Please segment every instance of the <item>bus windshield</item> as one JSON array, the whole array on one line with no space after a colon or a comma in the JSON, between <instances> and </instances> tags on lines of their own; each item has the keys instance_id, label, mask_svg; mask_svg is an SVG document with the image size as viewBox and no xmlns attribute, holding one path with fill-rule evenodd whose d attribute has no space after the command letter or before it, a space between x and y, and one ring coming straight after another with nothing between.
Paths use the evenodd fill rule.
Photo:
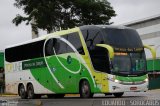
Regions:
<instances>
[{"instance_id":1,"label":"bus windshield","mask_svg":"<svg viewBox=\"0 0 160 106\"><path fill-rule=\"evenodd\" d=\"M111 45L112 47L125 48L138 48L143 47L143 45L138 33L133 29L122 29L110 28L106 28L104 29L104 33L103 35L107 44Z\"/></svg>"},{"instance_id":2,"label":"bus windshield","mask_svg":"<svg viewBox=\"0 0 160 106\"><path fill-rule=\"evenodd\" d=\"M146 70L146 63L145 56L144 52L140 52L142 53L115 53L115 56L112 62L113 66L113 68L112 72L124 74L135 74L143 72Z\"/></svg>"},{"instance_id":3,"label":"bus windshield","mask_svg":"<svg viewBox=\"0 0 160 106\"><path fill-rule=\"evenodd\" d=\"M85 27L81 27L81 30L89 52L93 66L95 69L96 70L108 73L117 73L117 75L121 73L121 74L130 75L141 75L146 73L146 60L145 56L144 49L142 42L139 35L136 30L130 28L124 27L116 27L102 26L99 26L95 27L90 27L92 28ZM97 47L96 48L96 44L106 44L111 46L112 47L113 47L115 55L112 61L111 62L108 56L108 51L103 50ZM87 30L84 28L88 28Z\"/></svg>"},{"instance_id":4,"label":"bus windshield","mask_svg":"<svg viewBox=\"0 0 160 106\"><path fill-rule=\"evenodd\" d=\"M108 44L112 46L114 48L115 56L112 62L113 67L112 71L113 73L126 74L130 75L131 74L145 73L146 71L146 62L145 55L142 42L140 38L138 33L134 29L126 28L103 28L104 32L103 36L105 40L106 44Z\"/></svg>"}]
</instances>

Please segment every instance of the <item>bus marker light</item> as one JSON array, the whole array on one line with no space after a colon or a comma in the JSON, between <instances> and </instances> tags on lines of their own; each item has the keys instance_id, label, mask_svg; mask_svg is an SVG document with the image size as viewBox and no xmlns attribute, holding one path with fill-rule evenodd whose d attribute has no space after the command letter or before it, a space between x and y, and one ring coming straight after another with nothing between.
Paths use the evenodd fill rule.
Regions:
<instances>
[{"instance_id":1,"label":"bus marker light","mask_svg":"<svg viewBox=\"0 0 160 106\"><path fill-rule=\"evenodd\" d=\"M120 80L116 80L115 78L114 82L118 83L119 81Z\"/></svg>"},{"instance_id":2,"label":"bus marker light","mask_svg":"<svg viewBox=\"0 0 160 106\"><path fill-rule=\"evenodd\" d=\"M148 78L147 79L146 77L145 82L148 82Z\"/></svg>"}]
</instances>

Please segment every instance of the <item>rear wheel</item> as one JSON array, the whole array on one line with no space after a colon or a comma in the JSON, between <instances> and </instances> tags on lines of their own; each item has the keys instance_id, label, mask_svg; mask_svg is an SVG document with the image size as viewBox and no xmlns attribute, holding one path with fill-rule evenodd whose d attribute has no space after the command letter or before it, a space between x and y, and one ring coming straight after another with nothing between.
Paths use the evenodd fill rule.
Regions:
<instances>
[{"instance_id":1,"label":"rear wheel","mask_svg":"<svg viewBox=\"0 0 160 106\"><path fill-rule=\"evenodd\" d=\"M112 94L116 97L123 97L121 96L125 93L123 92L119 92L121 93L114 93Z\"/></svg>"},{"instance_id":2,"label":"rear wheel","mask_svg":"<svg viewBox=\"0 0 160 106\"><path fill-rule=\"evenodd\" d=\"M21 98L22 99L26 99L27 97L27 93L26 93L24 85L23 84L19 86L19 95Z\"/></svg>"},{"instance_id":3,"label":"rear wheel","mask_svg":"<svg viewBox=\"0 0 160 106\"><path fill-rule=\"evenodd\" d=\"M33 99L37 96L34 94L34 89L32 84L29 84L27 87L28 100L29 99Z\"/></svg>"},{"instance_id":4,"label":"rear wheel","mask_svg":"<svg viewBox=\"0 0 160 106\"><path fill-rule=\"evenodd\" d=\"M89 83L87 80L83 80L80 85L80 97L83 98L88 98L93 97L93 93L91 93L91 91Z\"/></svg>"}]
</instances>

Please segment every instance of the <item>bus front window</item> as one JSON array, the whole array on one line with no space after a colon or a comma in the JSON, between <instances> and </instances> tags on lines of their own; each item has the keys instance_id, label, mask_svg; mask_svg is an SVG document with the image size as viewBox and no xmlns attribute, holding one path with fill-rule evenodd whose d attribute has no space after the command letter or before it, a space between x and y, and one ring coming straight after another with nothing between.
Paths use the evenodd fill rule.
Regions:
<instances>
[{"instance_id":1,"label":"bus front window","mask_svg":"<svg viewBox=\"0 0 160 106\"><path fill-rule=\"evenodd\" d=\"M115 56L112 63L113 63L113 69L112 71L116 73L127 74L135 74L143 72L147 71L146 70L146 65L144 53L115 53Z\"/></svg>"}]
</instances>

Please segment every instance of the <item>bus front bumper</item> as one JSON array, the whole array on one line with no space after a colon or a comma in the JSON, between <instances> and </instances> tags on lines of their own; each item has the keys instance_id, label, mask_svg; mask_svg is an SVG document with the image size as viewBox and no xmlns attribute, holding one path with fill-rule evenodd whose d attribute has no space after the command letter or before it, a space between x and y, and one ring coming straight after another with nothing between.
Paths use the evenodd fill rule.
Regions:
<instances>
[{"instance_id":1,"label":"bus front bumper","mask_svg":"<svg viewBox=\"0 0 160 106\"><path fill-rule=\"evenodd\" d=\"M109 81L109 86L110 84L109 88L109 92L111 93L122 92L141 92L149 90L148 89L148 82L146 82L139 84L123 84L116 82Z\"/></svg>"}]
</instances>

